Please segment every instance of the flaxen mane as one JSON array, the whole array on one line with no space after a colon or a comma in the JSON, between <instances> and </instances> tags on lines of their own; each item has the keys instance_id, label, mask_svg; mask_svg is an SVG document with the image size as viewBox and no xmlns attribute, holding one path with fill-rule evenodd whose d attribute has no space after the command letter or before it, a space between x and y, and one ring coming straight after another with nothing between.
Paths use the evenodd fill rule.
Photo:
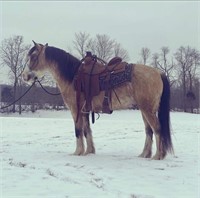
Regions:
<instances>
[{"instance_id":1,"label":"flaxen mane","mask_svg":"<svg viewBox=\"0 0 200 198\"><path fill-rule=\"evenodd\" d=\"M29 56L36 50L36 46L33 47L29 50L28 55Z\"/></svg>"}]
</instances>

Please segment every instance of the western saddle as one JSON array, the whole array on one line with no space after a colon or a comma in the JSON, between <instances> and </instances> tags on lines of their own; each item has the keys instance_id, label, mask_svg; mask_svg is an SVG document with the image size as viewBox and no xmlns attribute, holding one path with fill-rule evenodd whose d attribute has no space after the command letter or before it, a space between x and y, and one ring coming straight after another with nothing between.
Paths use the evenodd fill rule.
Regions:
<instances>
[{"instance_id":1,"label":"western saddle","mask_svg":"<svg viewBox=\"0 0 200 198\"><path fill-rule=\"evenodd\" d=\"M80 96L82 91L85 99L85 107L84 111L88 113L92 112L92 121L94 124L94 113L92 110L92 100L94 96L98 96L102 90L105 92L104 98L102 106L102 113L106 113L110 114L113 112L111 108L112 100L111 94L112 90L126 82L131 81L131 77L132 65L122 61L122 59L118 57L113 57L107 65L106 62L92 54L91 52L87 52L85 57L82 60L81 66L80 66L74 81L74 85L77 95L76 99L78 112L77 115L77 122L79 117L80 109ZM114 91L117 98L118 97ZM121 101L118 99L119 103Z\"/></svg>"}]
</instances>

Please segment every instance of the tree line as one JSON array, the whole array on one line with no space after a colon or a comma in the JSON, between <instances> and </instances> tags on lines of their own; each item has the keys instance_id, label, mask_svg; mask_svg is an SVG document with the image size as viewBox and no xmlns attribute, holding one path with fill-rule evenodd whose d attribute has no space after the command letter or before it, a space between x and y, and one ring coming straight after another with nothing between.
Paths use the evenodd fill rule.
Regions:
<instances>
[{"instance_id":1,"label":"tree line","mask_svg":"<svg viewBox=\"0 0 200 198\"><path fill-rule=\"evenodd\" d=\"M2 108L1 112L19 112L20 115L24 110L25 112L30 111L34 113L34 112L39 109L51 109L60 110L65 108L64 102L63 101L61 95L55 95L50 97L42 88L35 85L26 93L22 99L18 100L15 104L5 108L4 107L12 103L14 98L13 86L11 85L2 85L4 84L0 85L1 95L1 102L0 107L3 107ZM29 89L29 87L24 85L20 86L16 86L16 93L15 97L18 98ZM45 86L45 90L46 90L51 93L59 93L59 89L55 87ZM14 110L13 108L14 105Z\"/></svg>"},{"instance_id":2,"label":"tree line","mask_svg":"<svg viewBox=\"0 0 200 198\"><path fill-rule=\"evenodd\" d=\"M170 55L170 50L168 46L161 47L159 52L153 53L151 51L148 47L144 47L138 52L140 55L140 60L134 61L139 64L144 64L158 69L165 73L169 78L171 89L171 109L186 112L199 112L199 92L200 88L199 84L200 60L200 52L196 49L190 46L180 46L174 54ZM0 75L3 67L7 67L9 70L9 81L11 85L10 89L12 88L9 101L15 101L20 94L27 88L22 79L21 75L27 63L26 57L27 53L31 46L31 45L25 43L22 35L18 35L2 40L0 47ZM81 59L85 56L86 51L90 51L105 61L109 61L112 57L117 56L121 57L125 61L129 62L129 55L127 50L123 48L121 44L106 34L98 34L93 37L89 34L84 32L79 32L74 34L74 39L68 51ZM55 83L51 77L48 76L43 79L45 85L57 89ZM22 109L19 105L25 105L22 101L17 103L17 110L16 109L16 103L13 104L9 111L16 112L16 111L21 113ZM40 91L36 91L38 99L47 98L41 102L47 105L48 101L47 97L54 97L41 95ZM5 100L5 87L0 89L1 102ZM59 102L54 101L55 105L50 104L56 108L56 106L62 105L59 98ZM43 109L43 104L39 106ZM32 103L37 103L36 101L32 101ZM37 85L35 89L37 90Z\"/></svg>"}]
</instances>

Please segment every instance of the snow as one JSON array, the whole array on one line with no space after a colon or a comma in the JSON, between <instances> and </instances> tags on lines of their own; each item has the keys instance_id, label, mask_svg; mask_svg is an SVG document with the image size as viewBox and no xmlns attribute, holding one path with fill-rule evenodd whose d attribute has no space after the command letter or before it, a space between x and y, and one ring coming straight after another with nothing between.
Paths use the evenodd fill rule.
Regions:
<instances>
[{"instance_id":1,"label":"snow","mask_svg":"<svg viewBox=\"0 0 200 198\"><path fill-rule=\"evenodd\" d=\"M30 113L26 113L21 115L8 115L2 114L0 125L1 133L1 146L0 150L1 162L1 171L0 178L1 192L0 197L5 198L15 197L38 198L42 198L57 197L55 198L77 197L92 198L90 197L127 198L200 198L200 160L200 115L194 114L175 112L171 112L171 120L173 132L172 138L174 144L175 154L167 156L164 160L158 161L136 157L142 152L145 135L143 122L139 111L126 110L114 112L112 115L101 115L92 127L94 140L96 148L96 155L91 154L86 156L75 156L71 155L75 149L74 125L69 111L50 112L48 111L38 111L34 114ZM155 141L153 150L155 151Z\"/></svg>"}]
</instances>

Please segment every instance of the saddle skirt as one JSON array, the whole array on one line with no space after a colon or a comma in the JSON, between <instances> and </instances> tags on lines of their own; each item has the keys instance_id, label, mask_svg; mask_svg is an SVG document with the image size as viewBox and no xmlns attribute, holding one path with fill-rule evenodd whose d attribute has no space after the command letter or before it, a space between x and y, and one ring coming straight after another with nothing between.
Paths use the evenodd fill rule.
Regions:
<instances>
[{"instance_id":1,"label":"saddle skirt","mask_svg":"<svg viewBox=\"0 0 200 198\"><path fill-rule=\"evenodd\" d=\"M126 82L130 82L132 74L132 65L122 61L122 59L118 57L111 59L107 65L103 60L102 60L93 55L89 52L83 60L74 81L74 85L77 95L77 106L79 110L80 96L81 92L83 93L86 101L85 109L88 113L92 111L92 107L91 103L94 96L98 96L101 91L105 91L105 95L102 107L102 113L112 113L111 104L111 91L115 88L122 85Z\"/></svg>"}]
</instances>

